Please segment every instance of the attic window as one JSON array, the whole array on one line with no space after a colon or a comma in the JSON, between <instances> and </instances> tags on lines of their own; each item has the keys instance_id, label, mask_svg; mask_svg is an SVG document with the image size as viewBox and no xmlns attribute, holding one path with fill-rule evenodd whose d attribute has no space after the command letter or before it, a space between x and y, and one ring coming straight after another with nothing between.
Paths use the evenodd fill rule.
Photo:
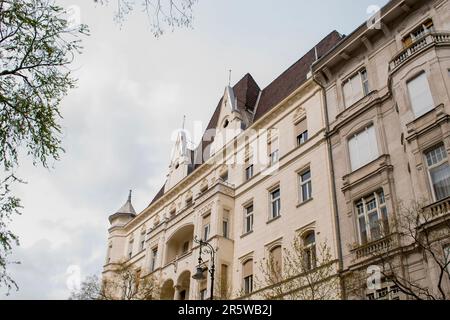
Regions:
<instances>
[{"instance_id":1,"label":"attic window","mask_svg":"<svg viewBox=\"0 0 450 320\"><path fill-rule=\"evenodd\" d=\"M434 27L432 19L429 19L424 22L418 27L412 31L406 36L404 37L402 41L405 48L407 48L410 46L417 40L428 33L434 30Z\"/></svg>"},{"instance_id":2,"label":"attic window","mask_svg":"<svg viewBox=\"0 0 450 320\"><path fill-rule=\"evenodd\" d=\"M224 123L223 128L227 128L229 124L229 120L227 118Z\"/></svg>"}]
</instances>

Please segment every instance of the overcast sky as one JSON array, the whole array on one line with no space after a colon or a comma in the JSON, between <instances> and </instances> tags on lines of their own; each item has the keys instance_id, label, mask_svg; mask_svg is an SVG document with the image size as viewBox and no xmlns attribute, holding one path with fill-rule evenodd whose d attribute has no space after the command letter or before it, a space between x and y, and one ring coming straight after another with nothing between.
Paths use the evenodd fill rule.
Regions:
<instances>
[{"instance_id":1,"label":"overcast sky","mask_svg":"<svg viewBox=\"0 0 450 320\"><path fill-rule=\"evenodd\" d=\"M228 81L228 70L232 69L232 83L236 82L249 71L262 89L331 31L335 29L347 35L368 18L367 9L370 5L384 5L388 0L323 0L319 1L295 0L200 0L195 9L194 30L178 30L157 40L152 37L146 17L138 10L132 14L121 28L113 22L114 0L109 7L95 6L92 0L57 0L64 7L75 4L80 7L82 22L89 25L92 35L84 40L84 53L77 58L73 66L79 84L62 103L65 155L48 170L23 162L19 175L29 183L15 188L24 205L23 215L15 218L12 228L20 237L21 246L15 249L13 259L21 261L20 265L10 266L11 274L20 287L19 292L12 292L10 299L66 299L70 293L67 284L70 266L79 266L82 276L100 274L105 258L108 222L107 218L125 203L129 189L133 189L133 204L138 212L144 209L165 181L172 146L171 133L181 126L183 114L187 116L187 129L191 130L195 121L202 121L205 127ZM0 287L0 300L4 296Z\"/></svg>"}]
</instances>

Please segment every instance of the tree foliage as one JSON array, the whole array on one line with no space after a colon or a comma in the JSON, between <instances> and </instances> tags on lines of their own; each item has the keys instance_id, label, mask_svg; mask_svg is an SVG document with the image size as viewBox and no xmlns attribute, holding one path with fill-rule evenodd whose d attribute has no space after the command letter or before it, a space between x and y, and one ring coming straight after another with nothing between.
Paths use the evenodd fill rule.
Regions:
<instances>
[{"instance_id":1,"label":"tree foliage","mask_svg":"<svg viewBox=\"0 0 450 320\"><path fill-rule=\"evenodd\" d=\"M118 23L122 23L125 19L136 7L140 7L147 16L149 20L151 30L155 37L159 37L168 29L172 31L176 28L188 28L192 27L193 17L193 8L197 1L198 0L117 0L117 9L115 18ZM109 3L109 0L94 0L95 3L105 4Z\"/></svg>"},{"instance_id":2,"label":"tree foliage","mask_svg":"<svg viewBox=\"0 0 450 320\"><path fill-rule=\"evenodd\" d=\"M34 165L41 164L47 168L50 160L58 160L62 151L60 134L61 130L59 123L61 117L59 107L62 99L75 84L76 80L72 76L69 67L75 55L81 52L80 36L89 33L86 25L69 25L66 10L54 4L53 0L0 0L0 163L2 167L0 183L0 286L6 286L8 290L17 286L7 273L8 257L13 246L18 244L18 239L7 227L14 214L20 214L20 200L12 194L11 186L14 182L21 181L15 174L19 163L19 156L22 152L31 157Z\"/></svg>"},{"instance_id":3,"label":"tree foliage","mask_svg":"<svg viewBox=\"0 0 450 320\"><path fill-rule=\"evenodd\" d=\"M87 277L85 281L81 284L80 290L71 293L70 300L154 300L159 298L160 291L161 291L158 283L151 275L144 278L140 278L140 272L125 262L122 262L117 264L112 272L101 281L97 276L93 276Z\"/></svg>"}]
</instances>

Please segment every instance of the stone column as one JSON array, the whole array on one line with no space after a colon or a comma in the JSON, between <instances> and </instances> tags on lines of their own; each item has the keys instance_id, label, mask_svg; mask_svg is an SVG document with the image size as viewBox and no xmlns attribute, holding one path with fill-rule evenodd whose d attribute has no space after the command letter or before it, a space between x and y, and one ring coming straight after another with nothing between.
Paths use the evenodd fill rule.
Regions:
<instances>
[{"instance_id":1,"label":"stone column","mask_svg":"<svg viewBox=\"0 0 450 320\"><path fill-rule=\"evenodd\" d=\"M180 296L181 286L177 285L175 285L174 288L174 300L180 300Z\"/></svg>"}]
</instances>

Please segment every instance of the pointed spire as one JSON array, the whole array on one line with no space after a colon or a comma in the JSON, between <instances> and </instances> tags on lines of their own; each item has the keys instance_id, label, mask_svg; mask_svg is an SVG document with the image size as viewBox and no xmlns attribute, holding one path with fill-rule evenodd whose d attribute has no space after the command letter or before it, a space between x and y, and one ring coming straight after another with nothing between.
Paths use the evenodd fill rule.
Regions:
<instances>
[{"instance_id":1,"label":"pointed spire","mask_svg":"<svg viewBox=\"0 0 450 320\"><path fill-rule=\"evenodd\" d=\"M132 190L129 190L128 202L132 203L131 202L132 192Z\"/></svg>"},{"instance_id":2,"label":"pointed spire","mask_svg":"<svg viewBox=\"0 0 450 320\"><path fill-rule=\"evenodd\" d=\"M127 201L116 213L123 214L130 214L135 215L136 213L136 212L132 204L131 199L132 194L132 190L130 190L129 193Z\"/></svg>"}]
</instances>

